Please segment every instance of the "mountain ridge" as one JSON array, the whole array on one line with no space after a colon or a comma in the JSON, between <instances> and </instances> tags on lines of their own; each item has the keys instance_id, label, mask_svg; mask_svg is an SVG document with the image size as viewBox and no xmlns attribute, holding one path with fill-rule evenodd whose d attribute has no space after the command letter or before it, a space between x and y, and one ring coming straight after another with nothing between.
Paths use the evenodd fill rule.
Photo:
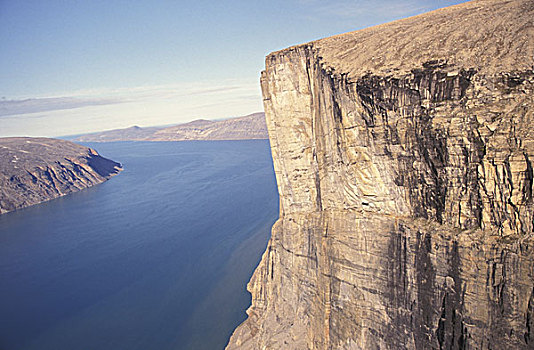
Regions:
<instances>
[{"instance_id":1,"label":"mountain ridge","mask_svg":"<svg viewBox=\"0 0 534 350\"><path fill-rule=\"evenodd\" d=\"M137 126L121 129L116 129L102 132L80 135L69 139L76 142L102 142L125 141L174 141L197 140L224 140L267 139L268 135L263 112L259 112L244 116L220 120L213 120L199 119L178 125L162 127L150 127L144 128Z\"/></svg>"}]
</instances>

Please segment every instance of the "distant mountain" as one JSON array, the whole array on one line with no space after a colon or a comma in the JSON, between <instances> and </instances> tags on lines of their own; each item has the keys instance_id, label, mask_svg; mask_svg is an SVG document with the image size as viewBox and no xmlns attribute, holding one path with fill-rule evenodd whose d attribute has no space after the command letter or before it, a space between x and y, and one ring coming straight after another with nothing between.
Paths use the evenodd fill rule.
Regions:
<instances>
[{"instance_id":1,"label":"distant mountain","mask_svg":"<svg viewBox=\"0 0 534 350\"><path fill-rule=\"evenodd\" d=\"M155 127L143 128L135 126L129 128L106 131L78 136L71 140L78 142L100 142L123 141L173 141L196 140L231 140L254 139L267 139L268 135L265 120L265 114L261 112L241 117L234 118L218 121L205 120L201 119L187 123L169 127Z\"/></svg>"},{"instance_id":2,"label":"distant mountain","mask_svg":"<svg viewBox=\"0 0 534 350\"><path fill-rule=\"evenodd\" d=\"M108 142L113 141L136 140L144 140L149 137L162 128L154 127L142 128L138 126L133 126L128 128L122 129L118 129L101 132L82 135L77 136L71 140L73 141L90 142Z\"/></svg>"}]
</instances>

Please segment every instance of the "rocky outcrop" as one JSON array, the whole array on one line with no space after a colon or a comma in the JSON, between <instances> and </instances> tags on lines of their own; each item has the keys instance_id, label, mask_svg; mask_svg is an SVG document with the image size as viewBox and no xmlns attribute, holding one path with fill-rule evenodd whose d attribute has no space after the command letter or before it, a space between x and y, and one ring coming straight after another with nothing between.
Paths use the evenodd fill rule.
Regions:
<instances>
[{"instance_id":1,"label":"rocky outcrop","mask_svg":"<svg viewBox=\"0 0 534 350\"><path fill-rule=\"evenodd\" d=\"M0 138L0 214L32 205L65 195L100 183L119 173L121 169L121 164L102 157L94 150L68 141L43 138Z\"/></svg>"},{"instance_id":2,"label":"rocky outcrop","mask_svg":"<svg viewBox=\"0 0 534 350\"><path fill-rule=\"evenodd\" d=\"M234 140L257 139L268 139L267 127L265 121L265 114L262 112L251 114L246 116L216 121L210 120L197 120L187 123L169 127L159 127L143 128L136 126L124 129L119 129L96 133L78 136L74 140L80 142L99 142L122 141L174 141L197 140Z\"/></svg>"},{"instance_id":3,"label":"rocky outcrop","mask_svg":"<svg viewBox=\"0 0 534 350\"><path fill-rule=\"evenodd\" d=\"M534 206L533 202L534 110L534 2L525 0L509 1L474 1L407 19L294 47L269 55L261 79L265 109L280 197L280 218L273 228L271 240L249 284L252 300L248 319L236 329L227 347L232 349L534 349Z\"/></svg>"}]
</instances>

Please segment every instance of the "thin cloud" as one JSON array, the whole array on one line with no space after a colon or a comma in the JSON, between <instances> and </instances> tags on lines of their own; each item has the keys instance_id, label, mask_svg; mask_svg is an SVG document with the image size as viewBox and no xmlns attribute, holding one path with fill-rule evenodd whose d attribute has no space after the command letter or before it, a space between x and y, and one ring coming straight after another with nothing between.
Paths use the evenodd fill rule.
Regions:
<instances>
[{"instance_id":1,"label":"thin cloud","mask_svg":"<svg viewBox=\"0 0 534 350\"><path fill-rule=\"evenodd\" d=\"M53 136L79 134L126 127L134 125L149 126L181 123L200 118L209 119L248 114L262 109L262 102L259 84L254 80L231 80L153 86L143 86L119 89L106 89L75 91L68 96L49 96L0 102L0 136Z\"/></svg>"},{"instance_id":2,"label":"thin cloud","mask_svg":"<svg viewBox=\"0 0 534 350\"><path fill-rule=\"evenodd\" d=\"M365 16L388 17L404 17L431 9L429 5L424 5L417 1L400 3L396 1L388 1L377 4L376 2L368 1L362 1L360 2L346 2L332 3L322 8L322 11L328 12L329 14L344 18Z\"/></svg>"},{"instance_id":3,"label":"thin cloud","mask_svg":"<svg viewBox=\"0 0 534 350\"><path fill-rule=\"evenodd\" d=\"M229 87L213 88L208 88L206 89L193 91L188 94L190 95L197 95L214 93L223 92L234 91L239 89L242 87L236 86L227 86Z\"/></svg>"},{"instance_id":4,"label":"thin cloud","mask_svg":"<svg viewBox=\"0 0 534 350\"><path fill-rule=\"evenodd\" d=\"M226 93L236 94L258 90L257 84L245 84L219 85L211 83L194 83L192 84L185 84L135 87L131 88L90 90L75 92L67 96L39 97L20 99L0 100L0 117L21 115L82 108L93 106L100 106L136 102L173 99L187 96L208 95L218 95Z\"/></svg>"},{"instance_id":5,"label":"thin cloud","mask_svg":"<svg viewBox=\"0 0 534 350\"><path fill-rule=\"evenodd\" d=\"M413 15L429 11L435 8L437 4L419 0L401 2L388 0L379 2L368 0L353 1L343 0L325 2L317 0L297 0L300 4L309 9L309 17L317 19L326 17L337 18L340 20L358 20L365 23L368 18L390 20L407 17Z\"/></svg>"},{"instance_id":6,"label":"thin cloud","mask_svg":"<svg viewBox=\"0 0 534 350\"><path fill-rule=\"evenodd\" d=\"M73 109L90 106L97 106L121 103L126 102L119 99L87 98L64 97L54 97L50 98L35 98L20 100L0 100L0 117L5 116L25 114L44 112L58 110Z\"/></svg>"}]
</instances>

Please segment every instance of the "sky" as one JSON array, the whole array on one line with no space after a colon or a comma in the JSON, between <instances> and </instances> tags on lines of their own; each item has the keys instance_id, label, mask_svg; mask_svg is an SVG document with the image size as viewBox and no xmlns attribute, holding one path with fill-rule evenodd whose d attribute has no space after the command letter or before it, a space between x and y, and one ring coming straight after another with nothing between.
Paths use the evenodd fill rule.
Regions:
<instances>
[{"instance_id":1,"label":"sky","mask_svg":"<svg viewBox=\"0 0 534 350\"><path fill-rule=\"evenodd\" d=\"M263 110L259 81L266 54L294 45L407 17L463 2L444 0L273 0L269 1L241 0L228 1L100 0L0 0L0 136L57 136L78 134L132 126L170 125L197 119L219 119L249 114Z\"/></svg>"}]
</instances>

